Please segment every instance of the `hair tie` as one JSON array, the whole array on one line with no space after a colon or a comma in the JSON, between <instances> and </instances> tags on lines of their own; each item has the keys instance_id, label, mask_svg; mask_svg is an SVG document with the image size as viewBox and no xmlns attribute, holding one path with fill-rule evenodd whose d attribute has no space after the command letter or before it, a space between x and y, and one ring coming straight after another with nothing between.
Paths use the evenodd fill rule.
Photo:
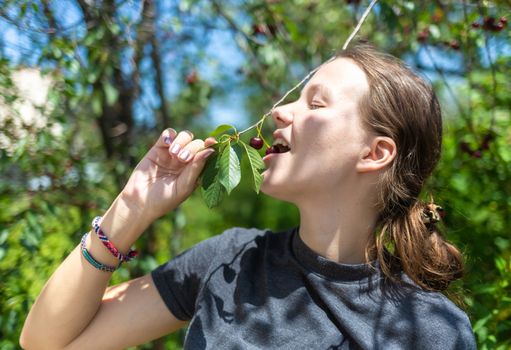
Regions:
<instances>
[{"instance_id":1,"label":"hair tie","mask_svg":"<svg viewBox=\"0 0 511 350\"><path fill-rule=\"evenodd\" d=\"M421 213L421 217L424 224L434 224L440 221L445 215L445 211L442 207L437 205L433 203L428 203Z\"/></svg>"}]
</instances>

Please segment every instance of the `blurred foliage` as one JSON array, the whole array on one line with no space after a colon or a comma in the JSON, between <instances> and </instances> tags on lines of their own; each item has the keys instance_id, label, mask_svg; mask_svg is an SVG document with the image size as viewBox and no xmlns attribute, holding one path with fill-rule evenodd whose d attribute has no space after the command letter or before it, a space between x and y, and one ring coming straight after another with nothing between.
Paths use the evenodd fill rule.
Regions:
<instances>
[{"instance_id":1,"label":"blurred foliage","mask_svg":"<svg viewBox=\"0 0 511 350\"><path fill-rule=\"evenodd\" d=\"M95 215L106 210L121 188L134 165L165 127L190 128L199 138L212 129L209 106L234 90L239 92L250 120L255 121L291 86L338 49L354 27L368 3L359 1L305 0L240 0L124 1L53 1L5 0L0 2L0 23L3 33L0 37L0 349L16 349L23 320L48 277L75 246ZM510 7L508 1L447 1L417 2L399 0L379 2L361 29L361 34L382 49L399 57L433 82L444 106L445 124L443 160L426 188L448 212L445 222L448 238L464 249L467 259L467 276L455 287L466 306L481 349L507 349L511 347L511 121L511 84L510 31L500 17L510 18ZM145 274L189 246L233 226L285 229L298 223L297 208L252 192L250 179L242 178L240 186L217 208L209 211L197 192L176 211L154 223L137 243L142 256L113 274L112 285ZM30 119L23 104L28 95L16 86L16 74L29 68L51 81L44 102L31 109ZM241 57L239 63L227 53L213 60L205 45L217 34L236 44ZM143 349L181 349L183 331L136 348ZM272 125L265 125L268 134Z\"/></svg>"}]
</instances>

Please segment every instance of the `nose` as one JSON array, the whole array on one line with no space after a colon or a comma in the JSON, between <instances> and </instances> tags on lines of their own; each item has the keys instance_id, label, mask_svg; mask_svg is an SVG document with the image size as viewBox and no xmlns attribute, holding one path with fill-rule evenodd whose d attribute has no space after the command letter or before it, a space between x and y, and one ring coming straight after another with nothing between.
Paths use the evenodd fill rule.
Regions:
<instances>
[{"instance_id":1,"label":"nose","mask_svg":"<svg viewBox=\"0 0 511 350\"><path fill-rule=\"evenodd\" d=\"M293 118L294 118L293 114L290 108L290 104L287 105L279 106L273 109L272 112L272 117L275 124L276 124L277 128L281 128L285 127L293 122Z\"/></svg>"}]
</instances>

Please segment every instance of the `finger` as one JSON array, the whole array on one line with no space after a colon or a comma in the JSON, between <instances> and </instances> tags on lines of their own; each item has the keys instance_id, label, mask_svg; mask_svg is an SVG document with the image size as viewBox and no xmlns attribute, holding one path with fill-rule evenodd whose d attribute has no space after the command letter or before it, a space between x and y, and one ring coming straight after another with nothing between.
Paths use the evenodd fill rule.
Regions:
<instances>
[{"instance_id":1,"label":"finger","mask_svg":"<svg viewBox=\"0 0 511 350\"><path fill-rule=\"evenodd\" d=\"M169 152L171 156L177 156L184 147L192 140L194 136L193 133L187 130L186 130L179 132L169 148Z\"/></svg>"},{"instance_id":2,"label":"finger","mask_svg":"<svg viewBox=\"0 0 511 350\"><path fill-rule=\"evenodd\" d=\"M180 176L183 180L184 184L184 188L196 189L198 183L198 178L201 172L205 165L207 160L215 151L213 148L207 148L197 153L193 159L185 168Z\"/></svg>"},{"instance_id":3,"label":"finger","mask_svg":"<svg viewBox=\"0 0 511 350\"><path fill-rule=\"evenodd\" d=\"M190 142L184 147L181 149L177 155L177 157L180 161L185 162L192 160L198 151L204 148L204 141L200 140L201 139L197 139Z\"/></svg>"},{"instance_id":4,"label":"finger","mask_svg":"<svg viewBox=\"0 0 511 350\"><path fill-rule=\"evenodd\" d=\"M214 149L213 149L210 147L218 143L215 138L211 137L208 137L204 142L202 149L198 150L196 155L201 157L207 154L213 153ZM210 149L213 151L204 152L202 151Z\"/></svg>"},{"instance_id":5,"label":"finger","mask_svg":"<svg viewBox=\"0 0 511 350\"><path fill-rule=\"evenodd\" d=\"M162 132L155 145L157 147L163 147L168 148L174 139L176 138L177 132L175 129L171 128L167 128Z\"/></svg>"},{"instance_id":6,"label":"finger","mask_svg":"<svg viewBox=\"0 0 511 350\"><path fill-rule=\"evenodd\" d=\"M208 137L204 142L204 147L206 147L206 148L211 146L217 143L216 139L212 137Z\"/></svg>"}]
</instances>

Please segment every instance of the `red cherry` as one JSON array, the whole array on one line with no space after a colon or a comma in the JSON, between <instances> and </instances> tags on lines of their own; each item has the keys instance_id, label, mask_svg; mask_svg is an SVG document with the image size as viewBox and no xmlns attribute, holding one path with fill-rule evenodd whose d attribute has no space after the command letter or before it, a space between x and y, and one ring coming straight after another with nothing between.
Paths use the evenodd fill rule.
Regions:
<instances>
[{"instance_id":1,"label":"red cherry","mask_svg":"<svg viewBox=\"0 0 511 350\"><path fill-rule=\"evenodd\" d=\"M501 22L499 22L493 27L493 31L498 32L502 30L503 28L504 30L505 24Z\"/></svg>"},{"instance_id":2,"label":"red cherry","mask_svg":"<svg viewBox=\"0 0 511 350\"><path fill-rule=\"evenodd\" d=\"M482 157L482 153L481 150L477 150L472 152L472 157L476 158L480 158Z\"/></svg>"},{"instance_id":3,"label":"red cherry","mask_svg":"<svg viewBox=\"0 0 511 350\"><path fill-rule=\"evenodd\" d=\"M254 24L252 27L252 31L254 35L261 34L266 34L266 28L264 24L258 23L260 24Z\"/></svg>"},{"instance_id":4,"label":"red cherry","mask_svg":"<svg viewBox=\"0 0 511 350\"><path fill-rule=\"evenodd\" d=\"M482 141L480 149L483 150L488 150L490 145L490 143L493 139L493 135L491 134L486 134Z\"/></svg>"},{"instance_id":5,"label":"red cherry","mask_svg":"<svg viewBox=\"0 0 511 350\"><path fill-rule=\"evenodd\" d=\"M417 40L422 43L426 42L429 36L429 28L426 28L419 32L417 36Z\"/></svg>"},{"instance_id":6,"label":"red cherry","mask_svg":"<svg viewBox=\"0 0 511 350\"><path fill-rule=\"evenodd\" d=\"M491 17L486 17L484 18L483 27L484 30L494 30L495 26L495 18L490 16Z\"/></svg>"},{"instance_id":7,"label":"red cherry","mask_svg":"<svg viewBox=\"0 0 511 350\"><path fill-rule=\"evenodd\" d=\"M268 149L266 149L265 153L266 155L274 153L278 153L278 149L274 146L269 147Z\"/></svg>"},{"instance_id":8,"label":"red cherry","mask_svg":"<svg viewBox=\"0 0 511 350\"><path fill-rule=\"evenodd\" d=\"M474 22L470 25L473 26L471 27L475 29L480 28L481 24L478 22Z\"/></svg>"},{"instance_id":9,"label":"red cherry","mask_svg":"<svg viewBox=\"0 0 511 350\"><path fill-rule=\"evenodd\" d=\"M250 146L258 150L262 148L264 144L263 140L261 138L257 137L254 137L250 139Z\"/></svg>"},{"instance_id":10,"label":"red cherry","mask_svg":"<svg viewBox=\"0 0 511 350\"><path fill-rule=\"evenodd\" d=\"M507 24L507 18L503 16L503 18L502 16L499 20L500 23Z\"/></svg>"},{"instance_id":11,"label":"red cherry","mask_svg":"<svg viewBox=\"0 0 511 350\"><path fill-rule=\"evenodd\" d=\"M185 80L187 84L191 85L196 83L198 80L198 75L196 71L197 70L192 70L188 75Z\"/></svg>"},{"instance_id":12,"label":"red cherry","mask_svg":"<svg viewBox=\"0 0 511 350\"><path fill-rule=\"evenodd\" d=\"M472 150L467 142L460 142L459 145L461 151L470 154L472 154Z\"/></svg>"},{"instance_id":13,"label":"red cherry","mask_svg":"<svg viewBox=\"0 0 511 350\"><path fill-rule=\"evenodd\" d=\"M460 43L456 40L453 39L449 44L450 47L455 50L459 50L460 48Z\"/></svg>"}]
</instances>

